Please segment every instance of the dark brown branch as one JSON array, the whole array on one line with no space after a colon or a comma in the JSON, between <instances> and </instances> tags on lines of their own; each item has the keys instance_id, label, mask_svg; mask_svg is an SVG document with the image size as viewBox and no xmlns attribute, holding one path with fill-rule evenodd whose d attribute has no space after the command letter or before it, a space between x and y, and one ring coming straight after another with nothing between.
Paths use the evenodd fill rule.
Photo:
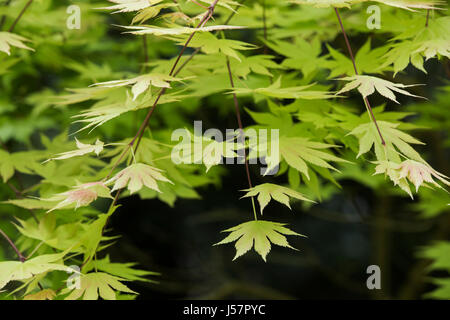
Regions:
<instances>
[{"instance_id":1,"label":"dark brown branch","mask_svg":"<svg viewBox=\"0 0 450 320\"><path fill-rule=\"evenodd\" d=\"M427 9L427 13L426 18L425 28L427 28L429 23L429 19L430 9Z\"/></svg>"},{"instance_id":2,"label":"dark brown branch","mask_svg":"<svg viewBox=\"0 0 450 320\"><path fill-rule=\"evenodd\" d=\"M267 31L266 14L266 1L264 0L262 0L263 4L263 13L262 17L263 23L263 32L264 40L267 41ZM264 43L264 54L267 54L267 50L268 50L266 43Z\"/></svg>"},{"instance_id":3,"label":"dark brown branch","mask_svg":"<svg viewBox=\"0 0 450 320\"><path fill-rule=\"evenodd\" d=\"M235 92L232 93L233 98L236 116L240 132L240 139L239 139L243 146L243 152L246 174L249 188L253 188L253 186L249 169L249 165L246 152L245 145L244 147L245 141L245 137L241 118L240 113L239 103ZM235 87L229 59L230 58L226 57L226 63L230 82L231 88ZM257 220L257 217L255 207L254 197L251 197L255 220Z\"/></svg>"},{"instance_id":4,"label":"dark brown branch","mask_svg":"<svg viewBox=\"0 0 450 320\"><path fill-rule=\"evenodd\" d=\"M16 253L18 256L20 261L23 262L27 259L22 255L22 254L17 247L13 242L6 234L2 229L0 229L0 233L6 240L10 245Z\"/></svg>"},{"instance_id":5,"label":"dark brown branch","mask_svg":"<svg viewBox=\"0 0 450 320\"><path fill-rule=\"evenodd\" d=\"M0 29L1 31L3 27L6 20L6 15L2 15L1 19L0 20ZM9 5L11 1L12 0L7 0L4 6L7 7L5 6L9 6Z\"/></svg>"},{"instance_id":6,"label":"dark brown branch","mask_svg":"<svg viewBox=\"0 0 450 320\"><path fill-rule=\"evenodd\" d=\"M337 17L339 22L342 33L344 37L349 54L352 61L353 67L356 75L360 74L358 73L352 49L345 30L339 13L338 8L334 8ZM368 111L376 127L378 133L381 139L381 143L385 146L386 144L373 112L373 111L367 98L366 96L365 98L363 98Z\"/></svg>"},{"instance_id":7,"label":"dark brown branch","mask_svg":"<svg viewBox=\"0 0 450 320\"><path fill-rule=\"evenodd\" d=\"M31 4L32 4L33 0L29 0L21 11L16 19L15 19L13 23L8 30L8 32L12 32L19 21L25 12Z\"/></svg>"}]
</instances>

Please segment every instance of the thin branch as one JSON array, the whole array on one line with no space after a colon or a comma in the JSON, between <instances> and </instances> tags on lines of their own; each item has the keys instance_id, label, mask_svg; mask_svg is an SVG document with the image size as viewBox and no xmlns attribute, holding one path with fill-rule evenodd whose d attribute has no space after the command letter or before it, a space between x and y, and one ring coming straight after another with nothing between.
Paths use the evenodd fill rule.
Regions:
<instances>
[{"instance_id":1,"label":"thin branch","mask_svg":"<svg viewBox=\"0 0 450 320\"><path fill-rule=\"evenodd\" d=\"M266 1L264 0L262 0L263 6L262 4L263 10L262 18L263 22L263 32L264 40L267 41L267 31L266 14ZM264 43L264 54L267 54L267 50L268 50L266 43Z\"/></svg>"},{"instance_id":2,"label":"thin branch","mask_svg":"<svg viewBox=\"0 0 450 320\"><path fill-rule=\"evenodd\" d=\"M243 126L240 114L239 103L237 97L235 93L232 93L233 98L234 102L236 116L240 132L240 139L242 144L244 145L245 143L245 138L244 133ZM253 184L252 183L250 174L248 161L245 147L243 148L244 156L245 167L249 188L253 188ZM226 57L226 62L231 88L235 89L234 88L234 84L233 77L230 65L230 62L228 57ZM253 209L255 220L257 220L257 216L256 214L254 197L252 196L251 198Z\"/></svg>"},{"instance_id":3,"label":"thin branch","mask_svg":"<svg viewBox=\"0 0 450 320\"><path fill-rule=\"evenodd\" d=\"M166 92L166 88L160 89L160 91L156 99L146 115L146 116L137 133L129 143L116 162L105 179L109 179L115 169L120 163L125 155L131 148L135 148L134 152L136 152L140 144L143 134L158 103L163 94ZM178 55L170 71L169 76L173 76L180 71L174 72L182 56L196 32L195 30L189 37ZM205 24L212 16L216 5L219 0L215 0L209 8L207 13L200 22L197 27L198 28ZM115 205L115 201L113 201L113 205ZM134 147L135 142L136 146Z\"/></svg>"},{"instance_id":4,"label":"thin branch","mask_svg":"<svg viewBox=\"0 0 450 320\"><path fill-rule=\"evenodd\" d=\"M429 23L429 19L430 9L427 9L427 13L426 18L425 28L427 28Z\"/></svg>"},{"instance_id":5,"label":"thin branch","mask_svg":"<svg viewBox=\"0 0 450 320\"><path fill-rule=\"evenodd\" d=\"M346 33L339 13L338 8L334 8L337 17L344 37L349 54L352 61L353 67L356 75L360 74L358 73L353 53L351 46ZM365 96L364 101L365 105L376 127L378 133L381 139L381 142L384 147L386 144L373 112L373 111L367 98Z\"/></svg>"},{"instance_id":6,"label":"thin branch","mask_svg":"<svg viewBox=\"0 0 450 320\"><path fill-rule=\"evenodd\" d=\"M163 88L159 93L153 105L147 114L145 119L140 128L138 132L138 138L137 143L135 147L135 152L136 152L140 144L144 131L147 126L152 115L162 95L166 92L166 88ZM196 33L196 31L191 33L176 59L170 71L169 76L173 76L177 66L182 56L192 39ZM203 18L198 25L197 28L200 28L210 20L214 12L216 6L219 0L215 0L209 7L207 12ZM132 142L132 147L137 137L135 137Z\"/></svg>"},{"instance_id":7,"label":"thin branch","mask_svg":"<svg viewBox=\"0 0 450 320\"><path fill-rule=\"evenodd\" d=\"M0 29L1 31L3 27L6 20L6 15L2 15L1 19L0 20ZM9 5L11 1L12 0L7 0L4 6L7 7L5 6L9 6Z\"/></svg>"},{"instance_id":8,"label":"thin branch","mask_svg":"<svg viewBox=\"0 0 450 320\"><path fill-rule=\"evenodd\" d=\"M12 32L19 21L25 12L31 4L32 4L33 0L29 0L21 11L16 19L15 19L13 23L8 30L8 32Z\"/></svg>"},{"instance_id":9,"label":"thin branch","mask_svg":"<svg viewBox=\"0 0 450 320\"><path fill-rule=\"evenodd\" d=\"M0 229L0 233L7 241L16 253L18 256L20 261L23 262L27 259L22 255L22 254L14 243L6 234L2 229Z\"/></svg>"},{"instance_id":10,"label":"thin branch","mask_svg":"<svg viewBox=\"0 0 450 320\"><path fill-rule=\"evenodd\" d=\"M201 48L196 48L187 59L175 72L173 76L175 76L192 60L194 56L200 52ZM228 24L237 12L237 11L240 7L241 4L242 6L246 1L247 0L243 0L240 4L240 5L237 5L234 10L228 17L223 24L224 25L228 25ZM217 30L216 33L218 32Z\"/></svg>"}]
</instances>

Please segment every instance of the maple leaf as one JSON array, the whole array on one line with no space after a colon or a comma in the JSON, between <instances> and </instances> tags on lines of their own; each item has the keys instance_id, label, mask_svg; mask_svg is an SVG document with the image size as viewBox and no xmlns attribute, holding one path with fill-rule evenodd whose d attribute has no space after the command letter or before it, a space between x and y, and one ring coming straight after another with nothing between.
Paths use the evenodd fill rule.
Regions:
<instances>
[{"instance_id":1,"label":"maple leaf","mask_svg":"<svg viewBox=\"0 0 450 320\"><path fill-rule=\"evenodd\" d=\"M232 57L241 62L241 58L237 54L236 50L249 50L257 48L255 45L249 44L245 42L235 40L225 39L220 39L211 33L199 33L189 42L189 47L200 47L203 52L207 54L215 54L220 52L225 55ZM185 44L187 39L185 35L180 37L172 37L178 44L183 45Z\"/></svg>"},{"instance_id":2,"label":"maple leaf","mask_svg":"<svg viewBox=\"0 0 450 320\"><path fill-rule=\"evenodd\" d=\"M114 290L127 293L138 294L120 282L124 280L124 279L101 272L91 272L93 273L83 274L80 277L80 289L75 289L67 288L60 292L63 294L71 293L64 300L78 300L80 297L83 300L96 300L100 297L105 300L116 300L116 293Z\"/></svg>"},{"instance_id":3,"label":"maple leaf","mask_svg":"<svg viewBox=\"0 0 450 320\"><path fill-rule=\"evenodd\" d=\"M371 72L378 69L381 63L381 59L388 49L387 47L382 47L371 49L371 40L369 39L358 51L355 56L355 63L358 67L359 73ZM332 71L331 72L328 78L334 78L341 75L350 75L354 74L354 69L352 60L342 53L332 48L331 46L327 45L327 48L331 57L331 59L324 61L321 66L324 66Z\"/></svg>"},{"instance_id":4,"label":"maple leaf","mask_svg":"<svg viewBox=\"0 0 450 320\"><path fill-rule=\"evenodd\" d=\"M233 260L234 260L248 252L253 247L258 254L266 261L266 258L271 249L271 243L280 246L297 250L291 246L284 235L289 235L304 236L284 227L286 224L260 220L253 220L255 221L246 222L239 225L223 231L224 232L230 232L230 234L224 239L215 245L227 244L235 241L236 254Z\"/></svg>"},{"instance_id":5,"label":"maple leaf","mask_svg":"<svg viewBox=\"0 0 450 320\"><path fill-rule=\"evenodd\" d=\"M415 53L421 53L425 56L426 60L438 55L444 56L448 58L450 58L450 45L449 40L438 39L432 40L425 41L421 43L419 48L412 52Z\"/></svg>"},{"instance_id":6,"label":"maple leaf","mask_svg":"<svg viewBox=\"0 0 450 320\"><path fill-rule=\"evenodd\" d=\"M194 135L186 129L183 135L182 134L183 140L172 149L171 156L172 160L177 164L184 163L188 164L197 163L201 163L205 165L207 173L213 165L214 166L222 163L223 158L234 158L239 157L239 154L235 152L244 146L240 143L235 141L238 136L233 134L231 138L224 141L215 140L211 137Z\"/></svg>"},{"instance_id":7,"label":"maple leaf","mask_svg":"<svg viewBox=\"0 0 450 320\"><path fill-rule=\"evenodd\" d=\"M394 147L407 157L419 161L423 161L422 157L408 144L425 144L410 135L403 132L398 129L399 124L383 121L378 121L378 126L383 135L386 145L388 159L394 159L398 162L400 159ZM371 150L372 146L374 146L377 159L382 160L387 160L385 152L380 140L374 123L370 122L368 123L362 124L353 129L348 135L355 135L359 140L359 149L357 158Z\"/></svg>"},{"instance_id":8,"label":"maple leaf","mask_svg":"<svg viewBox=\"0 0 450 320\"><path fill-rule=\"evenodd\" d=\"M311 91L305 90L315 85L313 84L302 86L283 88L281 88L281 77L279 77L274 83L267 87L259 87L255 89L247 88L235 88L229 93L242 94L246 94L255 93L270 97L285 99L305 99L309 100L314 99L327 99L335 97L333 93L325 91Z\"/></svg>"},{"instance_id":9,"label":"maple leaf","mask_svg":"<svg viewBox=\"0 0 450 320\"><path fill-rule=\"evenodd\" d=\"M107 88L127 86L132 84L132 89L131 89L133 96L133 101L135 101L137 97L148 89L151 85L155 87L164 88L170 88L170 84L169 81L180 81L184 79L182 79L162 74L153 74L149 74L136 77L131 79L125 80L116 80L98 83L91 85L92 86L103 87Z\"/></svg>"},{"instance_id":10,"label":"maple leaf","mask_svg":"<svg viewBox=\"0 0 450 320\"><path fill-rule=\"evenodd\" d=\"M10 153L0 149L0 175L5 183L14 175L15 171L18 171L27 174L32 174L34 165L37 161L43 159L42 154L33 151L31 152L22 152Z\"/></svg>"},{"instance_id":11,"label":"maple leaf","mask_svg":"<svg viewBox=\"0 0 450 320\"><path fill-rule=\"evenodd\" d=\"M420 257L433 260L433 262L428 268L432 270L450 270L450 242L443 241L439 241L430 246L423 248L420 252Z\"/></svg>"},{"instance_id":12,"label":"maple leaf","mask_svg":"<svg viewBox=\"0 0 450 320\"><path fill-rule=\"evenodd\" d=\"M444 3L443 1L429 0L357 0L354 2L363 2L372 1L384 4L390 6L405 9L411 11L418 11L413 9L440 9L436 6L443 4Z\"/></svg>"},{"instance_id":13,"label":"maple leaf","mask_svg":"<svg viewBox=\"0 0 450 320\"><path fill-rule=\"evenodd\" d=\"M98 156L103 149L104 145L104 143L98 139L96 141L94 145L81 143L76 137L75 139L78 150L75 150L61 153L56 156L56 157L48 159L43 163L53 160L61 160L84 155L93 152Z\"/></svg>"},{"instance_id":14,"label":"maple leaf","mask_svg":"<svg viewBox=\"0 0 450 320\"><path fill-rule=\"evenodd\" d=\"M137 163L129 166L118 173L113 177L104 183L108 184L115 181L114 187L110 192L121 189L128 185L128 189L130 192L132 194L140 190L144 185L149 188L158 192L162 192L158 189L157 180L167 182L173 184L172 182L161 174L162 170L142 163Z\"/></svg>"},{"instance_id":15,"label":"maple leaf","mask_svg":"<svg viewBox=\"0 0 450 320\"><path fill-rule=\"evenodd\" d=\"M63 264L58 262L65 256L67 252L61 252L63 253L41 255L23 262L19 261L4 261L0 262L0 289L4 287L8 282L16 280L25 280L40 274L55 270L66 271L67 267Z\"/></svg>"},{"instance_id":16,"label":"maple leaf","mask_svg":"<svg viewBox=\"0 0 450 320\"><path fill-rule=\"evenodd\" d=\"M12 46L32 51L34 51L35 50L25 45L24 42L30 41L28 39L13 33L7 32L0 32L0 51L4 52L8 55L10 55L10 47Z\"/></svg>"},{"instance_id":17,"label":"maple leaf","mask_svg":"<svg viewBox=\"0 0 450 320\"><path fill-rule=\"evenodd\" d=\"M93 269L103 271L114 276L119 277L128 281L134 281L155 282L144 277L146 276L153 275L160 275L159 273L142 270L132 268L137 264L133 263L112 263L108 255L104 259L96 260L91 261L90 265L86 266L86 270L88 271Z\"/></svg>"},{"instance_id":18,"label":"maple leaf","mask_svg":"<svg viewBox=\"0 0 450 320\"><path fill-rule=\"evenodd\" d=\"M425 162L420 162L409 159L400 163L396 163L391 161L380 161L374 162L377 164L374 174L386 173L394 183L394 185L398 185L412 197L407 181L411 182L416 187L416 193L421 185L426 185L428 186L433 185L437 187L442 188L433 178L437 179L441 182L450 187L450 182L448 181L448 177L440 173L435 170Z\"/></svg>"},{"instance_id":19,"label":"maple leaf","mask_svg":"<svg viewBox=\"0 0 450 320\"><path fill-rule=\"evenodd\" d=\"M305 175L309 181L310 180L307 163L309 163L321 167L334 170L340 172L338 170L328 163L328 161L343 162L349 163L349 161L339 158L329 153L320 150L328 149L337 146L313 141L306 138L281 136L279 139L279 152L280 158L272 155L268 156L267 150L272 150L273 148L269 142L261 139L260 140L257 145L250 145L251 150L249 156L252 158L256 157L256 149L260 156L266 156L267 169L266 169L265 174L269 173L274 168L278 166L280 162L284 159L288 165L294 168Z\"/></svg>"},{"instance_id":20,"label":"maple leaf","mask_svg":"<svg viewBox=\"0 0 450 320\"><path fill-rule=\"evenodd\" d=\"M135 11L139 11L146 8L151 6L159 2L161 2L164 0L111 0L107 0L114 3L116 3L116 5L105 7L98 8L96 9L116 10L118 10L112 13L132 12Z\"/></svg>"},{"instance_id":21,"label":"maple leaf","mask_svg":"<svg viewBox=\"0 0 450 320\"><path fill-rule=\"evenodd\" d=\"M138 14L133 18L132 23L132 24L137 23L142 23L152 18L153 18L159 14L161 10L171 7L174 7L179 5L175 3L161 3L163 4L153 5L151 6L140 10ZM181 14L185 16L184 14L180 12L172 13L174 14Z\"/></svg>"},{"instance_id":22,"label":"maple leaf","mask_svg":"<svg viewBox=\"0 0 450 320\"><path fill-rule=\"evenodd\" d=\"M428 164L408 159L399 164L399 178L406 178L413 183L416 188L416 193L419 188L424 182L432 184L440 188L442 188L439 184L434 181L433 177L437 179L448 186L450 186L450 182L448 181L446 176L440 173L435 170L430 166Z\"/></svg>"},{"instance_id":23,"label":"maple leaf","mask_svg":"<svg viewBox=\"0 0 450 320\"><path fill-rule=\"evenodd\" d=\"M253 197L258 195L257 199L260 205L260 211L262 215L263 210L270 201L272 199L273 199L285 205L290 209L289 196L303 201L315 202L308 199L302 194L296 191L289 188L274 184L268 183L264 183L249 189L241 190L248 192L241 198L249 197Z\"/></svg>"},{"instance_id":24,"label":"maple leaf","mask_svg":"<svg viewBox=\"0 0 450 320\"><path fill-rule=\"evenodd\" d=\"M128 31L124 33L129 33L133 34L138 35L152 34L157 36L166 35L174 35L187 34L191 34L195 32L207 32L219 30L230 30L241 29L246 28L241 26L218 25L202 27L195 28L187 27L181 27L165 28L154 26L120 26L129 30L135 30L133 31Z\"/></svg>"},{"instance_id":25,"label":"maple leaf","mask_svg":"<svg viewBox=\"0 0 450 320\"><path fill-rule=\"evenodd\" d=\"M349 8L352 3L356 1L352 0L289 0L289 2L299 4L304 4L313 5L314 7L321 8L333 7L340 8L344 7Z\"/></svg>"},{"instance_id":26,"label":"maple leaf","mask_svg":"<svg viewBox=\"0 0 450 320\"><path fill-rule=\"evenodd\" d=\"M295 37L293 43L286 41L263 41L266 45L276 52L286 57L282 62L282 66L287 68L301 70L305 77L306 78L313 72L323 67L326 62L325 57L319 57L322 50L322 45L319 37L314 37L311 42L299 37Z\"/></svg>"},{"instance_id":27,"label":"maple leaf","mask_svg":"<svg viewBox=\"0 0 450 320\"><path fill-rule=\"evenodd\" d=\"M56 293L54 290L50 289L45 289L43 290L42 290L33 294L29 294L24 297L24 300L52 300L56 297Z\"/></svg>"},{"instance_id":28,"label":"maple leaf","mask_svg":"<svg viewBox=\"0 0 450 320\"><path fill-rule=\"evenodd\" d=\"M57 194L52 197L48 199L43 199L49 201L56 201L63 200L54 207L46 212L49 212L60 209L75 203L76 204L75 209L79 208L79 207L88 205L99 197L106 198L112 198L110 194L109 188L102 182L93 182L80 185L75 187L71 190L63 193Z\"/></svg>"},{"instance_id":29,"label":"maple leaf","mask_svg":"<svg viewBox=\"0 0 450 320\"><path fill-rule=\"evenodd\" d=\"M335 94L338 95L342 93L347 92L353 89L358 88L358 90L364 98L374 93L375 90L385 97L397 103L399 103L396 99L396 95L392 92L394 91L405 95L423 98L412 94L401 88L405 88L418 85L406 85L399 83L395 83L379 78L371 76L361 75L355 75L357 76L346 77L338 79L337 80L351 81Z\"/></svg>"},{"instance_id":30,"label":"maple leaf","mask_svg":"<svg viewBox=\"0 0 450 320\"><path fill-rule=\"evenodd\" d=\"M384 174L387 175L394 184L395 185L397 185L403 190L413 199L413 196L408 183L406 179L404 178L400 178L399 168L399 164L391 161L382 160L384 161L379 161L373 162L378 165L376 166L374 175L380 174Z\"/></svg>"}]
</instances>

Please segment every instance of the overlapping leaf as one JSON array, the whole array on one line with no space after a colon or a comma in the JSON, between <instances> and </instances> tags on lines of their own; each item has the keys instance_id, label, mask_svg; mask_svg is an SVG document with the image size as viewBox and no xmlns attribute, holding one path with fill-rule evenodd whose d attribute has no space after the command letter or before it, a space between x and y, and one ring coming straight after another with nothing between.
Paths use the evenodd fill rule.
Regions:
<instances>
[{"instance_id":1,"label":"overlapping leaf","mask_svg":"<svg viewBox=\"0 0 450 320\"><path fill-rule=\"evenodd\" d=\"M215 245L227 244L235 241L236 254L233 260L234 260L246 253L254 247L255 251L266 261L266 258L271 249L271 243L280 246L290 248L295 250L288 242L285 235L303 236L284 227L286 224L260 220L256 220L241 224L232 228L222 231L231 233L227 237Z\"/></svg>"},{"instance_id":2,"label":"overlapping leaf","mask_svg":"<svg viewBox=\"0 0 450 320\"><path fill-rule=\"evenodd\" d=\"M260 205L260 211L262 215L263 210L270 201L272 199L281 203L285 205L291 209L289 201L289 197L295 198L299 200L313 202L313 201L308 199L302 194L296 191L289 188L274 184L268 183L264 183L249 189L241 190L248 192L241 198L249 197L253 197L257 195L257 199Z\"/></svg>"}]
</instances>

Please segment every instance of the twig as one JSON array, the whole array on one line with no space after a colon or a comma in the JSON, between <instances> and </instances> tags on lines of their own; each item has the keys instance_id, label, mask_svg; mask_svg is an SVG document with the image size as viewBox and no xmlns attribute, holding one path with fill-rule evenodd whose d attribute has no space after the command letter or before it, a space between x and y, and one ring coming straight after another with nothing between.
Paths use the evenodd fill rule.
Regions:
<instances>
[{"instance_id":1,"label":"twig","mask_svg":"<svg viewBox=\"0 0 450 320\"><path fill-rule=\"evenodd\" d=\"M429 23L429 19L430 9L427 9L427 13L426 18L425 28L427 28Z\"/></svg>"},{"instance_id":2,"label":"twig","mask_svg":"<svg viewBox=\"0 0 450 320\"><path fill-rule=\"evenodd\" d=\"M196 48L187 59L176 71L173 76L176 76L188 63L188 62L192 60L194 56L200 52L201 48ZM230 14L223 24L226 25L228 24L237 12L240 6L236 6L234 11ZM244 0L240 3L241 5L243 4L247 1L245 0Z\"/></svg>"},{"instance_id":3,"label":"twig","mask_svg":"<svg viewBox=\"0 0 450 320\"><path fill-rule=\"evenodd\" d=\"M238 123L239 129L239 134L242 145L245 145L244 127L243 128L241 117L241 113L239 109L239 102L237 98L236 93L233 92L234 110L236 114L236 119ZM252 180L250 176L250 170L248 166L247 153L244 146L244 154L245 172L247 175L247 179L249 189L253 188ZM234 88L233 73L232 75L230 64L230 60L227 56L227 64L228 74L230 81L231 88L235 89ZM253 213L255 217L255 220L259 220L256 214L255 201L254 197L251 197L253 209Z\"/></svg>"},{"instance_id":4,"label":"twig","mask_svg":"<svg viewBox=\"0 0 450 320\"><path fill-rule=\"evenodd\" d=\"M6 15L2 15L1 19L0 20L0 30L2 29L6 20ZM4 6L7 7L5 6L9 6L9 5L11 1L12 0L7 0Z\"/></svg>"},{"instance_id":5,"label":"twig","mask_svg":"<svg viewBox=\"0 0 450 320\"><path fill-rule=\"evenodd\" d=\"M32 4L33 0L29 0L21 11L18 16L14 21L13 23L8 30L8 32L12 32L14 29L16 25L19 21L25 12L31 4Z\"/></svg>"},{"instance_id":6,"label":"twig","mask_svg":"<svg viewBox=\"0 0 450 320\"><path fill-rule=\"evenodd\" d=\"M18 256L20 261L23 263L26 259L22 254L17 247L13 242L6 234L2 229L0 229L0 233L7 241L16 253Z\"/></svg>"},{"instance_id":7,"label":"twig","mask_svg":"<svg viewBox=\"0 0 450 320\"><path fill-rule=\"evenodd\" d=\"M245 138L244 133L243 126L240 114L239 103L236 94L233 92L232 94L234 102L236 116L240 132L240 139L243 146L245 143ZM243 149L245 167L249 188L253 188L253 185L251 179L245 146ZM230 65L230 62L228 57L226 57L226 63L231 87L234 89L234 84L233 77ZM257 216L256 214L254 197L252 196L251 198L255 220L257 220Z\"/></svg>"},{"instance_id":8,"label":"twig","mask_svg":"<svg viewBox=\"0 0 450 320\"><path fill-rule=\"evenodd\" d=\"M262 0L263 6L263 13L262 17L263 21L263 32L264 40L267 41L267 32L266 15L266 1L264 0ZM264 54L267 54L267 48L268 50L266 43L264 43Z\"/></svg>"},{"instance_id":9,"label":"twig","mask_svg":"<svg viewBox=\"0 0 450 320\"><path fill-rule=\"evenodd\" d=\"M346 33L339 13L338 8L334 8L337 17L344 37L346 44L354 69L356 75L360 74L358 73L353 53L351 46ZM385 146L386 144L373 112L367 97L364 98L364 101L365 105L375 125L379 135L380 136L382 145Z\"/></svg>"}]
</instances>

